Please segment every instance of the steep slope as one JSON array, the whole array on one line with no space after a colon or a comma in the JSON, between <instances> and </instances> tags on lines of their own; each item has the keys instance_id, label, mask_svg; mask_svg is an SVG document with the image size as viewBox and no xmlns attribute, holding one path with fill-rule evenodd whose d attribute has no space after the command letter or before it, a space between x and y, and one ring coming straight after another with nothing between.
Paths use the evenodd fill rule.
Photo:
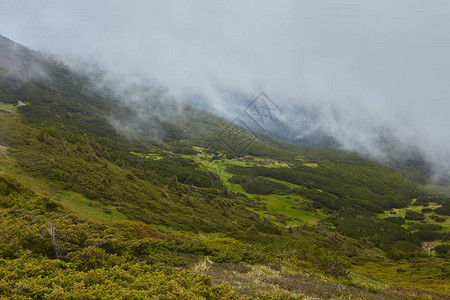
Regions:
<instances>
[{"instance_id":1,"label":"steep slope","mask_svg":"<svg viewBox=\"0 0 450 300\"><path fill-rule=\"evenodd\" d=\"M406 280L410 274L417 275L421 288L445 293L446 269L436 270L436 266L447 264L446 257L430 257L420 247L424 239L417 232L433 232L438 243L446 243L445 228L408 228L379 217L387 210L407 207L418 194L444 208L446 199L418 191L410 181L390 168L352 154L321 148L293 146L255 132L233 126L227 121L189 106L179 104L154 91L142 87L129 85L119 89L100 72L77 72L48 55L38 53L0 37L0 148L2 235L0 253L4 271L0 294L55 298L58 294L76 298L77 289L70 287L68 281L78 282L85 297L142 297L177 290L171 297L234 298L237 293L265 298L264 289L283 298L307 295L318 297L391 297L418 296L425 292L393 289L362 276L368 263L383 268L379 263L399 264L388 257L411 259L401 263L406 272L398 274L397 283L405 287L417 287ZM32 266L21 273L14 270L23 260L32 259ZM428 267L417 272L413 258L422 257ZM215 283L228 283L235 289L214 285L199 273L211 276ZM230 141L242 139L247 147L236 148ZM47 267L52 270L39 280L36 276ZM51 239L52 226L56 227L58 243ZM107 282L107 278L119 270L122 275ZM59 278L73 272L69 280L62 282ZM265 281L265 288L258 287L255 280ZM164 287L158 290L153 281L161 282ZM356 265L358 273L350 272L352 263ZM239 277L247 286L239 286Z\"/></svg>"}]
</instances>

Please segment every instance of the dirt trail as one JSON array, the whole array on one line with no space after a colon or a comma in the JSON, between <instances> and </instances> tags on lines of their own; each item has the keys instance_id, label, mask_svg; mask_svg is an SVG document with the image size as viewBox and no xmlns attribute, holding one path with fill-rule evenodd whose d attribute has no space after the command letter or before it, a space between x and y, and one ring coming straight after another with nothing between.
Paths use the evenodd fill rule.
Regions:
<instances>
[{"instance_id":1,"label":"dirt trail","mask_svg":"<svg viewBox=\"0 0 450 300\"><path fill-rule=\"evenodd\" d=\"M7 158L7 147L5 146L0 145L0 158Z\"/></svg>"}]
</instances>

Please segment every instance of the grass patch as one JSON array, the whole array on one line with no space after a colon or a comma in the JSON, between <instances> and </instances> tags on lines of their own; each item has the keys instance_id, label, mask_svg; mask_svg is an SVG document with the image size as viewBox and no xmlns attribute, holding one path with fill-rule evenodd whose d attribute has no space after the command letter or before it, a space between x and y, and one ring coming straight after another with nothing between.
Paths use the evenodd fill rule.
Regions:
<instances>
[{"instance_id":1,"label":"grass patch","mask_svg":"<svg viewBox=\"0 0 450 300\"><path fill-rule=\"evenodd\" d=\"M275 195L271 195L263 197L266 201L268 210L282 214L294 220L286 222L290 225L309 223L315 223L326 218L330 216L317 209L305 210L298 208L301 204L305 204L306 200L298 196L290 198L289 196Z\"/></svg>"},{"instance_id":2,"label":"grass patch","mask_svg":"<svg viewBox=\"0 0 450 300\"><path fill-rule=\"evenodd\" d=\"M264 211L258 210L251 208L247 208L251 211L255 213L260 217L264 219L265 218L271 219L273 221L277 224L279 225L283 225L277 218L277 217L268 213Z\"/></svg>"},{"instance_id":3,"label":"grass patch","mask_svg":"<svg viewBox=\"0 0 450 300\"><path fill-rule=\"evenodd\" d=\"M262 177L265 178L274 182L276 182L284 185L288 187L293 189L296 188L302 188L302 186L292 183L285 181L272 178L268 177Z\"/></svg>"},{"instance_id":4,"label":"grass patch","mask_svg":"<svg viewBox=\"0 0 450 300\"><path fill-rule=\"evenodd\" d=\"M316 163L304 163L303 166L314 168L317 168L319 165Z\"/></svg>"},{"instance_id":5,"label":"grass patch","mask_svg":"<svg viewBox=\"0 0 450 300\"><path fill-rule=\"evenodd\" d=\"M14 113L17 112L17 105L13 104L11 104L0 102L0 109L1 111L14 112Z\"/></svg>"},{"instance_id":6,"label":"grass patch","mask_svg":"<svg viewBox=\"0 0 450 300\"><path fill-rule=\"evenodd\" d=\"M132 151L130 151L130 154L134 155L148 159L159 160L163 158L163 157L153 153L146 154L134 152Z\"/></svg>"},{"instance_id":7,"label":"grass patch","mask_svg":"<svg viewBox=\"0 0 450 300\"><path fill-rule=\"evenodd\" d=\"M101 206L98 202L92 201L86 198L82 195L71 191L67 191L59 194L61 202L63 206L77 214L79 216L83 218L101 221L117 221L126 220L126 218L116 211L114 207L106 206Z\"/></svg>"},{"instance_id":8,"label":"grass patch","mask_svg":"<svg viewBox=\"0 0 450 300\"><path fill-rule=\"evenodd\" d=\"M436 272L434 264L428 265L405 263L398 264L396 263L382 263L371 262L352 267L354 271L365 275L382 282L387 282L390 284L400 287L415 289L419 289L431 291L435 291L448 294L450 290L448 283L448 278L443 278L441 272Z\"/></svg>"}]
</instances>

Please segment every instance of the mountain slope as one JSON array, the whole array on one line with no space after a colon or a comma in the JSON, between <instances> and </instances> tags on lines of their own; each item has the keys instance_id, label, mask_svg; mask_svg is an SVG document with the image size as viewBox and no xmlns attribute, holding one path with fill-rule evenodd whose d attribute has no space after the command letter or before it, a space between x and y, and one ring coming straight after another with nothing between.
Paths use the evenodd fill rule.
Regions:
<instances>
[{"instance_id":1,"label":"mountain slope","mask_svg":"<svg viewBox=\"0 0 450 300\"><path fill-rule=\"evenodd\" d=\"M289 145L262 134L229 125L227 121L189 106L179 104L161 94L139 86L128 86L118 89L100 72L77 72L48 55L35 52L0 37L0 162L2 230L1 257L4 271L0 291L4 296L58 297L76 297L77 290L57 278L72 273L69 281L80 283L82 296L91 297L145 297L172 291L170 298L235 298L237 294L265 298L264 289L279 298L307 295L318 297L365 297L369 298L427 296L427 292L385 286L362 275L371 268L392 264L407 271L397 274L396 280L381 278L404 287L414 287L446 293L447 272L435 266L448 264L446 256L431 256L421 249L425 234L431 233L438 244L446 244L446 229L437 227L429 212L424 229L412 221L408 227L380 218L386 210L406 208L419 195L424 203L445 207L445 197L423 193L402 175L387 167L355 155L330 149ZM21 273L13 270L26 259L31 259L33 265ZM230 143L238 138L250 142L238 152ZM428 266L416 271L417 256ZM407 278L413 273L420 284L410 284ZM57 244L51 238L52 226L56 227ZM36 276L48 268L53 270L40 279ZM116 271L123 275L107 281ZM256 280L264 281L264 288L258 287ZM212 276L214 283L198 274ZM391 258L407 259L400 264ZM155 281L164 286L157 290ZM215 286L224 282L232 286ZM246 284L240 287L238 277ZM16 106L19 100L27 105Z\"/></svg>"}]
</instances>

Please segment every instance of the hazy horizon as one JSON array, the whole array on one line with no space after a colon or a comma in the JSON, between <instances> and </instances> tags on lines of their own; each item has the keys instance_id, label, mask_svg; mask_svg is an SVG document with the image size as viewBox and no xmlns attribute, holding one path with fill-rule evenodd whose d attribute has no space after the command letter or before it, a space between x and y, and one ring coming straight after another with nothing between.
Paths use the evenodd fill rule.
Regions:
<instances>
[{"instance_id":1,"label":"hazy horizon","mask_svg":"<svg viewBox=\"0 0 450 300\"><path fill-rule=\"evenodd\" d=\"M320 112L315 125L334 137L348 150L364 149L377 155L376 142L380 128L405 144L415 143L433 164L437 171L450 170L450 140L447 131L449 127L450 95L450 1L338 1L233 1L219 4L206 1L191 1L187 4L167 1L76 1L41 1L34 3L23 1L3 1L0 5L0 34L31 48L94 64L126 78L138 78L142 83L156 85L166 89L169 95L181 100L189 98L219 114L228 117L264 89L283 110L282 120L294 128L303 126L295 107L302 106L313 107Z\"/></svg>"}]
</instances>

